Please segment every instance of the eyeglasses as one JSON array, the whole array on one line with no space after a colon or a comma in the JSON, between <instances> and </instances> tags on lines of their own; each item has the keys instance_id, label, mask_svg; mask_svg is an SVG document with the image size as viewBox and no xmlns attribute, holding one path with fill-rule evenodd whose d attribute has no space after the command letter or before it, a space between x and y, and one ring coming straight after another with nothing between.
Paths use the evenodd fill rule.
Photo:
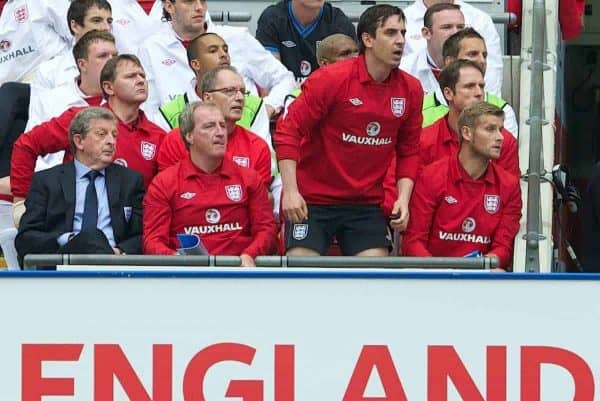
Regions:
<instances>
[{"instance_id":1,"label":"eyeglasses","mask_svg":"<svg viewBox=\"0 0 600 401\"><path fill-rule=\"evenodd\" d=\"M238 92L242 94L243 96L247 96L251 93L244 88L226 87L228 88L213 89L205 92L209 93L218 92L222 93L228 97L234 97Z\"/></svg>"}]
</instances>

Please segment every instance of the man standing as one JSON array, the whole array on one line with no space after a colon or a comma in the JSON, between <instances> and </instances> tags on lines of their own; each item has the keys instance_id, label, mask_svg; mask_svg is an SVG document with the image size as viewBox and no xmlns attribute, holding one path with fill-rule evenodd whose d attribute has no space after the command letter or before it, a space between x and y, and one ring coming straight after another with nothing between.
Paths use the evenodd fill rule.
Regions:
<instances>
[{"instance_id":1,"label":"man standing","mask_svg":"<svg viewBox=\"0 0 600 401\"><path fill-rule=\"evenodd\" d=\"M106 62L100 77L103 91L107 101L105 107L111 110L118 120L118 144L115 155L115 162L139 172L144 176L144 181L146 188L158 170L156 156L160 145L166 133L147 119L139 107L147 98L147 84L144 71L137 57L130 55L121 55L112 58ZM69 150L68 128L73 118L82 108L75 107L67 110L59 116L39 125L23 135L15 142L11 163L11 186L15 200L14 221L18 221L23 211L23 201L29 190L37 156L64 150L66 162L73 157Z\"/></svg>"},{"instance_id":2,"label":"man standing","mask_svg":"<svg viewBox=\"0 0 600 401\"><path fill-rule=\"evenodd\" d=\"M463 111L458 122L460 137L460 150L458 154L437 161L424 169L417 182L410 209L411 219L403 241L403 256L450 256L459 257L473 255L496 256L500 268L508 271L511 267L513 242L518 231L522 205L519 179L492 161L500 157L505 136L502 132L503 112L497 107L484 102L479 102L466 107Z\"/></svg>"},{"instance_id":3,"label":"man standing","mask_svg":"<svg viewBox=\"0 0 600 401\"><path fill-rule=\"evenodd\" d=\"M464 17L458 5L446 3L440 3L429 7L425 13L424 20L424 25L421 32L426 41L427 46L422 48L408 56L403 57L401 64L401 68L405 71L418 78L421 83L426 94L432 92L439 86L437 81L444 64L442 52L443 45L447 38L465 27Z\"/></svg>"},{"instance_id":4,"label":"man standing","mask_svg":"<svg viewBox=\"0 0 600 401\"><path fill-rule=\"evenodd\" d=\"M185 92L194 78L194 74L187 66L186 48L193 39L207 30L206 24L207 0L163 0L164 13L170 23L161 25L159 31L145 40L141 45L138 53L148 74L150 97L144 106L145 110L156 110L160 105ZM214 25L214 32L219 34L229 46L232 64L244 78L249 91L258 95L258 88L269 93L264 98L269 117L271 117L282 108L285 96L292 91L295 86L293 75L286 68L261 46L259 42L247 32L246 28Z\"/></svg>"},{"instance_id":5,"label":"man standing","mask_svg":"<svg viewBox=\"0 0 600 401\"><path fill-rule=\"evenodd\" d=\"M316 55L320 41L331 34L342 33L356 39L356 32L353 24L340 9L323 0L284 0L266 8L258 19L256 38L295 75L297 83L301 84L311 72L319 67Z\"/></svg>"},{"instance_id":6,"label":"man standing","mask_svg":"<svg viewBox=\"0 0 600 401\"><path fill-rule=\"evenodd\" d=\"M403 230L408 222L408 207L418 164L418 143L421 126L422 91L419 82L413 77L398 69L404 44L405 20L402 9L389 5L379 5L368 8L361 16L357 29L361 53L359 57L342 61L317 71L305 81L302 94L292 103L276 130L275 144L283 185L282 209L286 220L285 235L289 255L321 255L327 250L334 234L345 255L386 256L388 252L386 220L382 214L379 205L383 199L382 182L392 158L397 160L396 176L399 195L392 211L395 215L391 222L393 227Z\"/></svg>"},{"instance_id":7,"label":"man standing","mask_svg":"<svg viewBox=\"0 0 600 401\"><path fill-rule=\"evenodd\" d=\"M424 18L427 8L439 3L449 3L459 5L465 20L465 25L473 28L483 36L488 47L489 57L488 63L489 67L486 73L487 90L501 97L503 74L502 51L500 38L492 20L490 16L481 10L461 0L416 0L413 4L405 8L407 23L407 27L405 52L405 56L415 53L426 46L426 41L421 32L424 25Z\"/></svg>"},{"instance_id":8,"label":"man standing","mask_svg":"<svg viewBox=\"0 0 600 401\"><path fill-rule=\"evenodd\" d=\"M188 104L181 117L181 135L188 149L188 155L178 163L157 175L150 186L144 200L144 252L148 254L174 254L180 246L176 234L198 235L209 253L215 255L240 255L242 267L254 266L255 256L271 254L275 249L276 227L264 185L255 170L240 167L225 156L228 138L225 119L217 106L208 102Z\"/></svg>"},{"instance_id":9,"label":"man standing","mask_svg":"<svg viewBox=\"0 0 600 401\"><path fill-rule=\"evenodd\" d=\"M26 203L26 212L23 216L16 240L16 245L21 263L25 255L35 253L106 253L110 254L141 253L142 215L141 203L144 194L143 179L141 174L112 163L115 153L117 133L117 121L109 109L93 107L82 110L73 118L69 130L69 140L75 161L35 174Z\"/></svg>"},{"instance_id":10,"label":"man standing","mask_svg":"<svg viewBox=\"0 0 600 401\"><path fill-rule=\"evenodd\" d=\"M444 43L442 51L445 66L456 60L470 60L478 64L485 74L487 67L487 58L488 54L486 45L482 36L472 28L467 28L457 32L448 38ZM429 93L424 97L423 112L423 126L425 127L432 124L447 113L448 109L447 103L438 84L435 90ZM505 113L504 127L517 138L518 136L518 125L513 108L506 101L490 92L486 91L484 95L484 100L501 108Z\"/></svg>"}]
</instances>

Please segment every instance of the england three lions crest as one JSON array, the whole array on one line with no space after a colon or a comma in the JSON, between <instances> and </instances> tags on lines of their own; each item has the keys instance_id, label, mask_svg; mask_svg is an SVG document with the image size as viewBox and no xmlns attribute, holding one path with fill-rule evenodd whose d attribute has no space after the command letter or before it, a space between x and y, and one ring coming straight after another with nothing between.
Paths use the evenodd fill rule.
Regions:
<instances>
[{"instance_id":1,"label":"england three lions crest","mask_svg":"<svg viewBox=\"0 0 600 401\"><path fill-rule=\"evenodd\" d=\"M484 209L490 214L494 214L498 212L500 208L500 199L498 195L489 195L485 194L484 197Z\"/></svg>"},{"instance_id":2,"label":"england three lions crest","mask_svg":"<svg viewBox=\"0 0 600 401\"><path fill-rule=\"evenodd\" d=\"M226 185L225 187L226 197L232 201L237 202L241 200L243 195L241 185Z\"/></svg>"},{"instance_id":3,"label":"england three lions crest","mask_svg":"<svg viewBox=\"0 0 600 401\"><path fill-rule=\"evenodd\" d=\"M309 230L308 224L294 224L293 227L293 238L297 240L302 240L306 238L308 234L308 228Z\"/></svg>"},{"instance_id":4,"label":"england three lions crest","mask_svg":"<svg viewBox=\"0 0 600 401\"><path fill-rule=\"evenodd\" d=\"M142 156L146 160L152 160L155 158L156 150L156 145L152 143L144 141L141 141L140 147Z\"/></svg>"},{"instance_id":5,"label":"england three lions crest","mask_svg":"<svg viewBox=\"0 0 600 401\"><path fill-rule=\"evenodd\" d=\"M14 13L15 18L16 22L20 23L24 23L29 17L28 9L27 5L23 5L23 6L17 8Z\"/></svg>"},{"instance_id":6,"label":"england three lions crest","mask_svg":"<svg viewBox=\"0 0 600 401\"><path fill-rule=\"evenodd\" d=\"M404 114L405 110L405 98L391 98L391 110L394 116L396 117L400 117Z\"/></svg>"}]
</instances>

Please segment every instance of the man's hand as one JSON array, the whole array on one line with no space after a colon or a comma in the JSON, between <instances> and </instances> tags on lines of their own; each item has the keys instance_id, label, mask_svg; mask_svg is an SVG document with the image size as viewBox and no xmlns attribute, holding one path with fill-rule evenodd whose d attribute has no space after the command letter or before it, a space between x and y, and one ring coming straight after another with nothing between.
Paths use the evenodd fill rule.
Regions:
<instances>
[{"instance_id":1,"label":"man's hand","mask_svg":"<svg viewBox=\"0 0 600 401\"><path fill-rule=\"evenodd\" d=\"M242 254L240 255L241 265L239 266L244 267L256 267L256 265L253 258L250 255L246 254Z\"/></svg>"},{"instance_id":2,"label":"man's hand","mask_svg":"<svg viewBox=\"0 0 600 401\"><path fill-rule=\"evenodd\" d=\"M113 247L112 249L114 254L117 255L122 255L124 254L120 248Z\"/></svg>"},{"instance_id":3,"label":"man's hand","mask_svg":"<svg viewBox=\"0 0 600 401\"><path fill-rule=\"evenodd\" d=\"M20 221L22 217L25 212L25 202L24 198L19 198L15 197L14 199L13 206L13 219L15 225L18 229Z\"/></svg>"},{"instance_id":4,"label":"man's hand","mask_svg":"<svg viewBox=\"0 0 600 401\"><path fill-rule=\"evenodd\" d=\"M299 223L306 220L308 217L308 209L306 203L301 194L297 191L284 191L283 194L281 204L285 219L292 223Z\"/></svg>"},{"instance_id":5,"label":"man's hand","mask_svg":"<svg viewBox=\"0 0 600 401\"><path fill-rule=\"evenodd\" d=\"M394 203L392 211L392 218L390 222L391 227L399 232L404 231L407 227L409 220L409 211L408 202L402 199L398 199Z\"/></svg>"}]
</instances>

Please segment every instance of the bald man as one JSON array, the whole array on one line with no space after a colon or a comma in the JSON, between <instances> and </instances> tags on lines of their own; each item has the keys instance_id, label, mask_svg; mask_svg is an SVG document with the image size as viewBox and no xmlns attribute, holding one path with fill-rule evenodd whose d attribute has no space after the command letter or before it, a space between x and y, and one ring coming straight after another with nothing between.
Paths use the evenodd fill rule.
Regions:
<instances>
[{"instance_id":1,"label":"bald man","mask_svg":"<svg viewBox=\"0 0 600 401\"><path fill-rule=\"evenodd\" d=\"M355 39L345 34L337 33L328 36L321 41L317 48L316 53L318 63L320 67L330 64L352 57L356 57L358 54L358 47Z\"/></svg>"}]
</instances>

